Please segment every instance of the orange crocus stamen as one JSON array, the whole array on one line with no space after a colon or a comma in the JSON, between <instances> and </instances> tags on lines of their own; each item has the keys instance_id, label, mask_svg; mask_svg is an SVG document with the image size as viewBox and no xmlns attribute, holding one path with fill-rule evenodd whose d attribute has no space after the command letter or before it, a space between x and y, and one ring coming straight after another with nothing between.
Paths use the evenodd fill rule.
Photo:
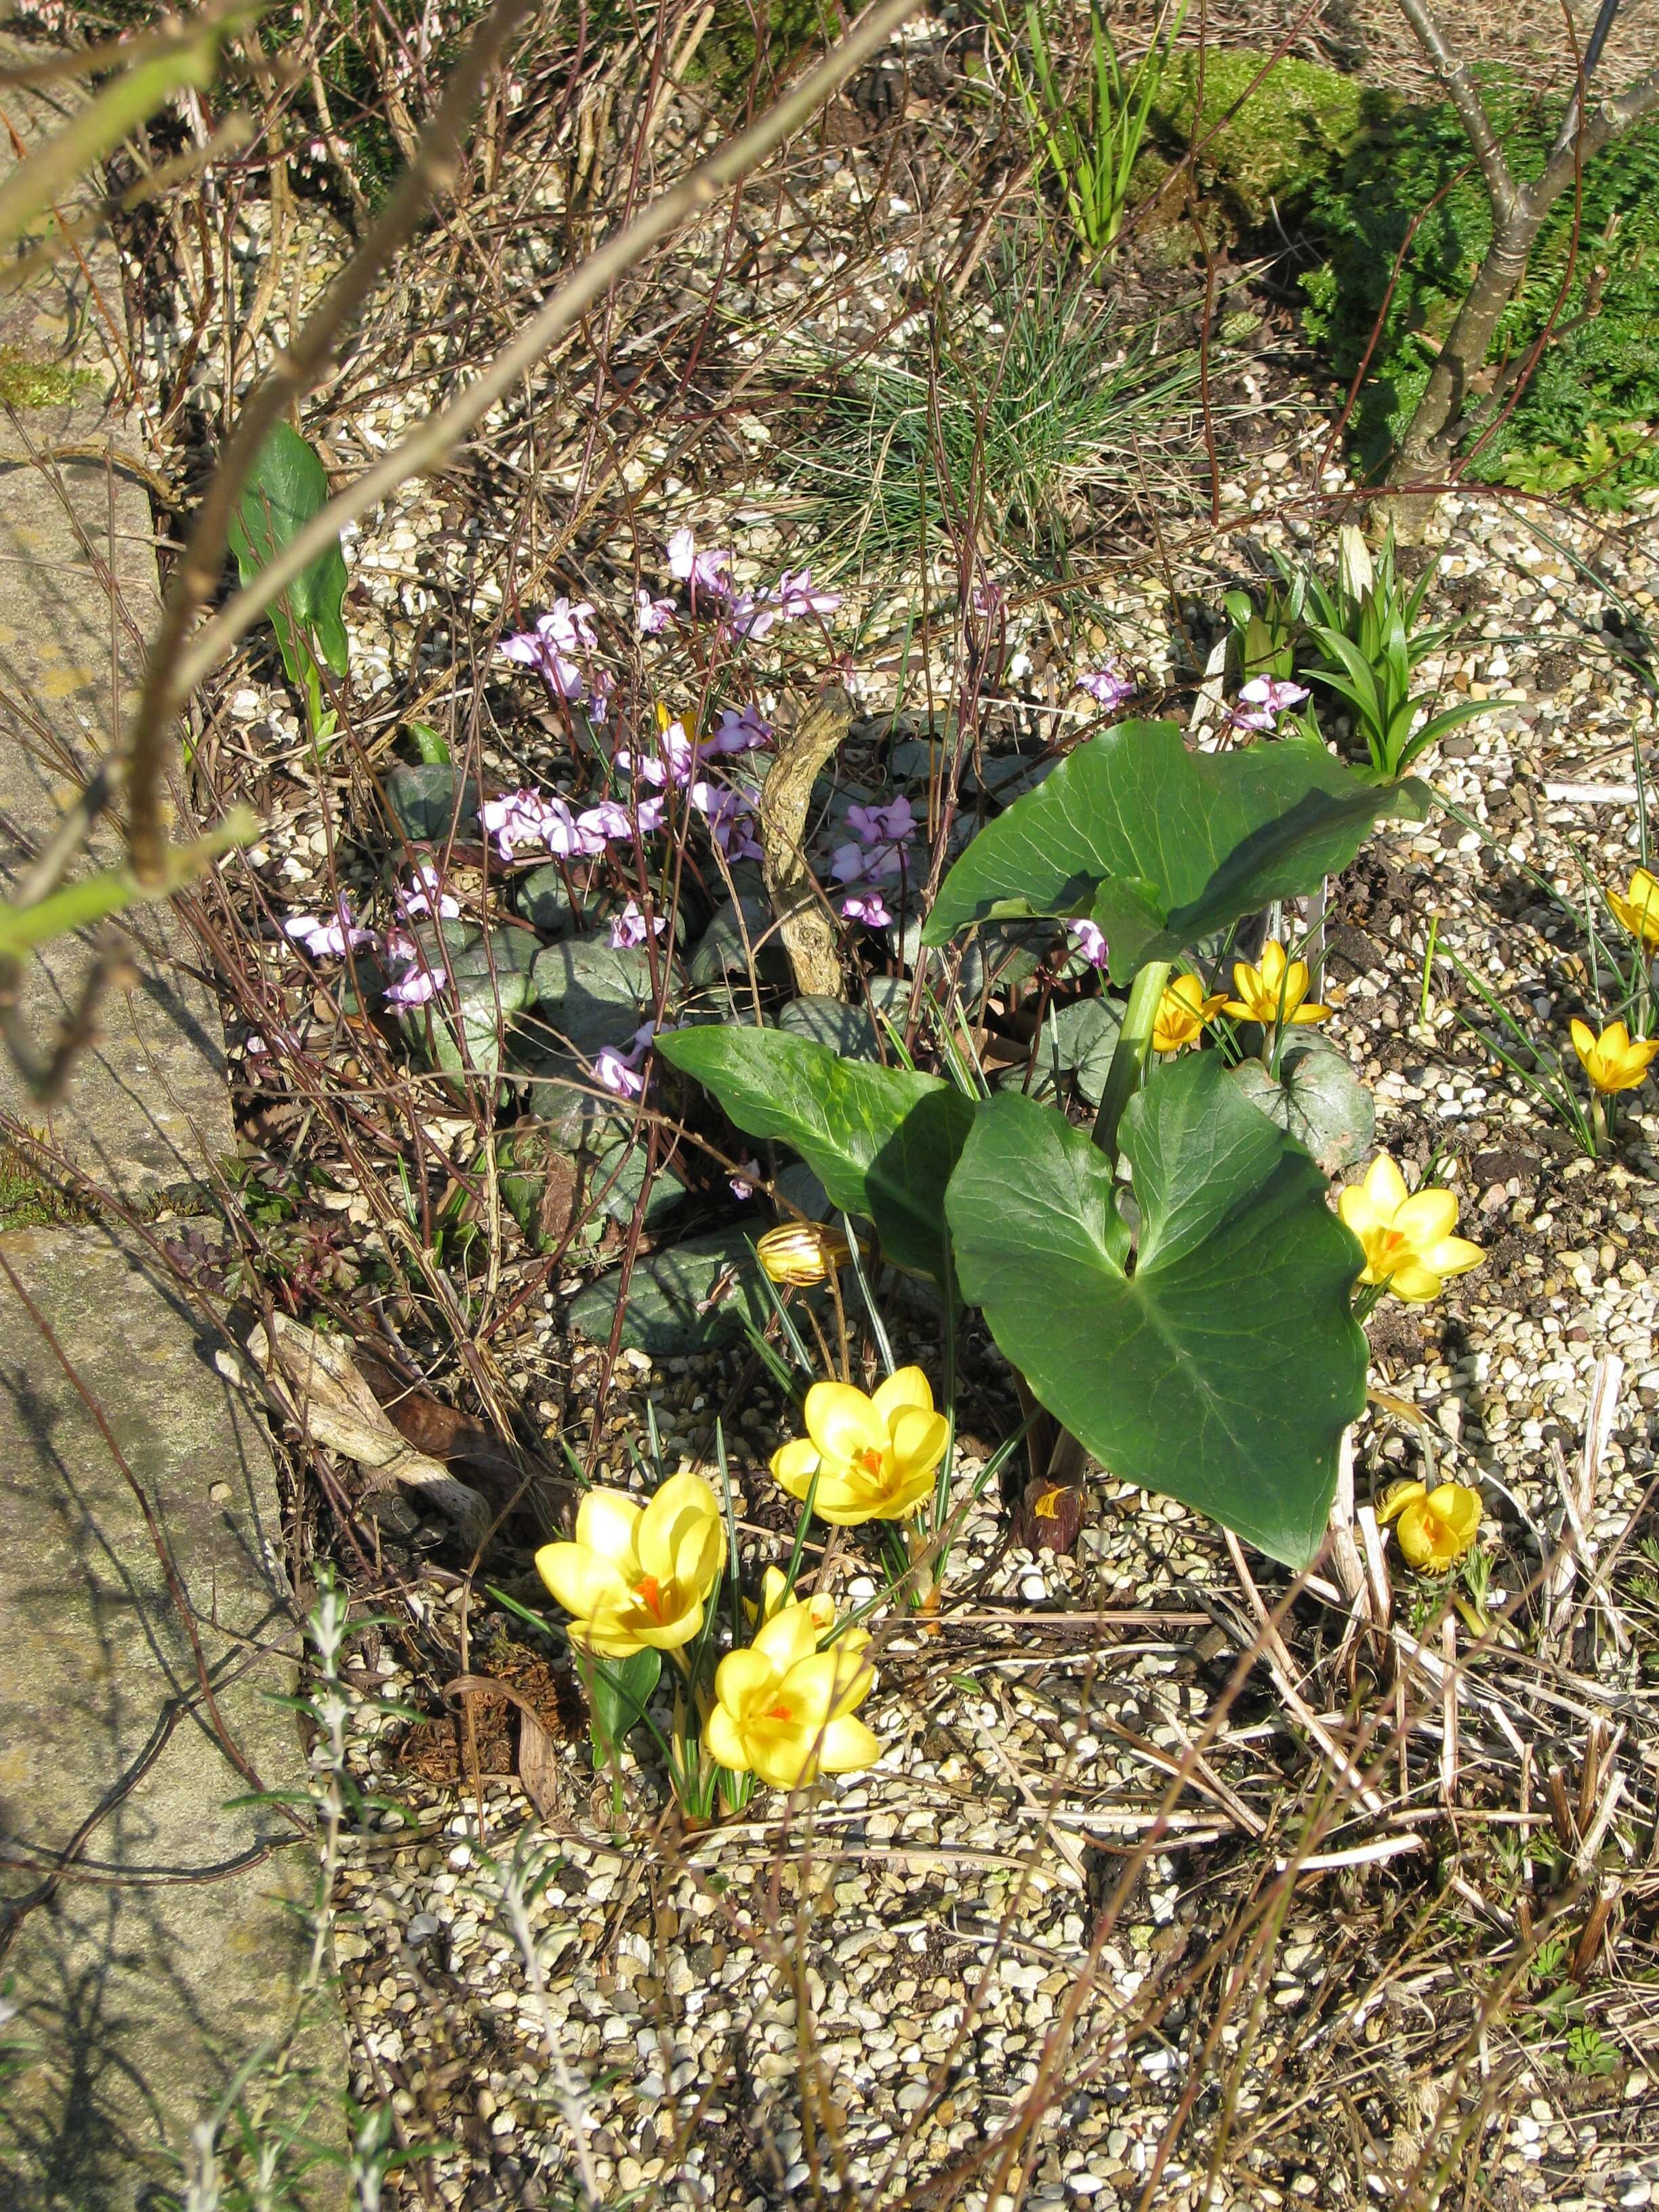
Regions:
<instances>
[{"instance_id":1,"label":"orange crocus stamen","mask_svg":"<svg viewBox=\"0 0 1659 2212\"><path fill-rule=\"evenodd\" d=\"M872 1447L866 1447L854 1455L858 1464L863 1471L873 1477L879 1477L883 1471L884 1460L882 1452Z\"/></svg>"},{"instance_id":2,"label":"orange crocus stamen","mask_svg":"<svg viewBox=\"0 0 1659 2212\"><path fill-rule=\"evenodd\" d=\"M663 1598L657 1578L646 1575L635 1586L635 1593L653 1616L660 1620L663 1617Z\"/></svg>"}]
</instances>

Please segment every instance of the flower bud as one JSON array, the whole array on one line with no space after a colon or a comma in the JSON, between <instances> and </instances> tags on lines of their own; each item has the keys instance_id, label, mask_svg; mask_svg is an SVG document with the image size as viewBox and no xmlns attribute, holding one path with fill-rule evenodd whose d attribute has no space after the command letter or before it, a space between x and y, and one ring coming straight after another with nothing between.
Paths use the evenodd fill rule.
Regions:
<instances>
[{"instance_id":1,"label":"flower bud","mask_svg":"<svg viewBox=\"0 0 1659 2212\"><path fill-rule=\"evenodd\" d=\"M851 1255L848 1241L839 1231L817 1223L801 1221L782 1224L764 1233L756 1247L763 1270L773 1282L804 1287L820 1284L849 1261Z\"/></svg>"}]
</instances>

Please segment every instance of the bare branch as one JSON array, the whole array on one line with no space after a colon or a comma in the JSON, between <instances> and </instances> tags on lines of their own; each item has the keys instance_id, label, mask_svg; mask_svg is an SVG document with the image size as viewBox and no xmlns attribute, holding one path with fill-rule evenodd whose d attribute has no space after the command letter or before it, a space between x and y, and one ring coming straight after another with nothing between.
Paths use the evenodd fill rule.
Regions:
<instances>
[{"instance_id":1,"label":"bare branch","mask_svg":"<svg viewBox=\"0 0 1659 2212\"><path fill-rule=\"evenodd\" d=\"M1481 169L1492 204L1495 221L1500 227L1509 218L1516 198L1516 186L1479 93L1465 64L1454 53L1423 0L1399 0L1399 4L1455 105Z\"/></svg>"},{"instance_id":2,"label":"bare branch","mask_svg":"<svg viewBox=\"0 0 1659 2212\"><path fill-rule=\"evenodd\" d=\"M740 134L722 144L588 258L477 377L311 519L216 616L165 658L157 647L138 714L145 720L134 743L158 746L189 693L351 520L357 519L406 480L431 470L610 286L658 242L713 203L718 194L801 126L915 10L919 0L882 0L793 89Z\"/></svg>"},{"instance_id":3,"label":"bare branch","mask_svg":"<svg viewBox=\"0 0 1659 2212\"><path fill-rule=\"evenodd\" d=\"M1589 118L1576 138L1558 145L1542 177L1528 190L1542 211L1549 207L1570 181L1576 169L1659 106L1659 70L1631 86L1624 94L1603 102Z\"/></svg>"}]
</instances>

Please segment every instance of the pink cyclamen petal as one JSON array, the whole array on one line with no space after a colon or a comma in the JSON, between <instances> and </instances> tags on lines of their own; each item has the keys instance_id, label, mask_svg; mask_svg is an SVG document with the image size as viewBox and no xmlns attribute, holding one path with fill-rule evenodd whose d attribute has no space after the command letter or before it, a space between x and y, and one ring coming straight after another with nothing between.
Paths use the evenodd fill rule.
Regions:
<instances>
[{"instance_id":1,"label":"pink cyclamen petal","mask_svg":"<svg viewBox=\"0 0 1659 2212\"><path fill-rule=\"evenodd\" d=\"M1067 928L1078 950L1090 966L1103 970L1108 964L1109 956L1107 940L1099 927L1091 921L1085 919L1068 922Z\"/></svg>"}]
</instances>

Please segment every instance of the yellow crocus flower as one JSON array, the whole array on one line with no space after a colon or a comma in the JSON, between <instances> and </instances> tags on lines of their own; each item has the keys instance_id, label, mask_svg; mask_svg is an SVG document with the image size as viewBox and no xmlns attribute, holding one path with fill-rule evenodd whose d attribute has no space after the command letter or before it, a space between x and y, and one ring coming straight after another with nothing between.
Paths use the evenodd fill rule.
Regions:
<instances>
[{"instance_id":1,"label":"yellow crocus flower","mask_svg":"<svg viewBox=\"0 0 1659 2212\"><path fill-rule=\"evenodd\" d=\"M1305 1002L1310 978L1308 964L1303 960L1288 961L1284 945L1276 939L1265 944L1258 965L1241 961L1233 963L1234 999L1224 1002L1224 1012L1235 1018L1250 1019L1270 1028L1281 1023L1310 1024L1327 1019L1332 1009L1323 1005Z\"/></svg>"},{"instance_id":2,"label":"yellow crocus flower","mask_svg":"<svg viewBox=\"0 0 1659 2212\"><path fill-rule=\"evenodd\" d=\"M828 1523L854 1527L872 1519L898 1520L912 1512L931 1492L934 1473L945 1450L948 1431L945 1419L935 1411L927 1379L920 1367L909 1366L895 1372L871 1396L847 1383L816 1382L804 1401L807 1437L788 1441L772 1455L771 1471L788 1495L804 1500L816 1479L813 1510Z\"/></svg>"},{"instance_id":3,"label":"yellow crocus flower","mask_svg":"<svg viewBox=\"0 0 1659 2212\"><path fill-rule=\"evenodd\" d=\"M744 1616L750 1625L769 1621L783 1608L787 1601L801 1602L791 1599L784 1571L775 1565L768 1565L764 1571L759 1606L744 1600ZM827 1592L817 1592L804 1601L818 1625L821 1634L834 1625L835 1602Z\"/></svg>"},{"instance_id":4,"label":"yellow crocus flower","mask_svg":"<svg viewBox=\"0 0 1659 2212\"><path fill-rule=\"evenodd\" d=\"M1225 1002L1225 993L1206 994L1200 977L1190 972L1182 974L1165 986L1155 1015L1152 1039L1153 1049L1161 1054L1173 1053L1196 1041L1206 1026Z\"/></svg>"},{"instance_id":5,"label":"yellow crocus flower","mask_svg":"<svg viewBox=\"0 0 1659 2212\"><path fill-rule=\"evenodd\" d=\"M835 1271L848 1263L851 1250L846 1238L836 1231L811 1221L784 1223L766 1232L757 1241L756 1250L763 1271L774 1282L806 1287L823 1282Z\"/></svg>"},{"instance_id":6,"label":"yellow crocus flower","mask_svg":"<svg viewBox=\"0 0 1659 2212\"><path fill-rule=\"evenodd\" d=\"M1635 1088L1645 1079L1649 1068L1659 1052L1659 1040L1632 1039L1624 1021L1612 1022L1598 1036L1582 1020L1575 1018L1570 1024L1573 1046L1595 1091L1605 1095Z\"/></svg>"},{"instance_id":7,"label":"yellow crocus flower","mask_svg":"<svg viewBox=\"0 0 1659 2212\"><path fill-rule=\"evenodd\" d=\"M1403 1556L1413 1566L1442 1572L1449 1568L1471 1547L1478 1535L1481 1516L1480 1499L1476 1491L1453 1482L1442 1483L1431 1491L1419 1480L1405 1480L1391 1485L1380 1503L1376 1518L1383 1523L1398 1516L1398 1538Z\"/></svg>"},{"instance_id":8,"label":"yellow crocus flower","mask_svg":"<svg viewBox=\"0 0 1659 2212\"><path fill-rule=\"evenodd\" d=\"M534 1555L538 1571L556 1600L573 1616L569 1632L574 1644L601 1658L625 1658L647 1646L671 1650L691 1642L703 1626L703 1601L720 1578L727 1553L721 1505L708 1483L686 1471L670 1478L643 1507L625 1494L605 1488L587 1491L578 1509L574 1540L544 1545Z\"/></svg>"},{"instance_id":9,"label":"yellow crocus flower","mask_svg":"<svg viewBox=\"0 0 1659 2212\"><path fill-rule=\"evenodd\" d=\"M1409 1193L1397 1164L1384 1152L1373 1160L1362 1182L1345 1188L1338 1195L1338 1214L1360 1243L1367 1262L1360 1283L1385 1285L1405 1302L1424 1303L1439 1295L1445 1279L1479 1266L1486 1255L1476 1243L1453 1235L1459 1204L1451 1191L1436 1187Z\"/></svg>"},{"instance_id":10,"label":"yellow crocus flower","mask_svg":"<svg viewBox=\"0 0 1659 2212\"><path fill-rule=\"evenodd\" d=\"M1638 868L1632 872L1625 897L1608 891L1607 895L1609 908L1634 939L1650 951L1659 948L1659 881L1646 869Z\"/></svg>"},{"instance_id":11,"label":"yellow crocus flower","mask_svg":"<svg viewBox=\"0 0 1659 2212\"><path fill-rule=\"evenodd\" d=\"M727 1654L715 1672L715 1701L704 1726L703 1747L719 1765L733 1771L753 1773L773 1788L791 1789L806 1785L823 1773L847 1772L867 1766L879 1755L879 1741L854 1712L874 1685L874 1672L865 1656L870 1637L851 1627L824 1651L817 1648L824 1626L814 1601L785 1605L763 1623L748 1648Z\"/></svg>"}]
</instances>

